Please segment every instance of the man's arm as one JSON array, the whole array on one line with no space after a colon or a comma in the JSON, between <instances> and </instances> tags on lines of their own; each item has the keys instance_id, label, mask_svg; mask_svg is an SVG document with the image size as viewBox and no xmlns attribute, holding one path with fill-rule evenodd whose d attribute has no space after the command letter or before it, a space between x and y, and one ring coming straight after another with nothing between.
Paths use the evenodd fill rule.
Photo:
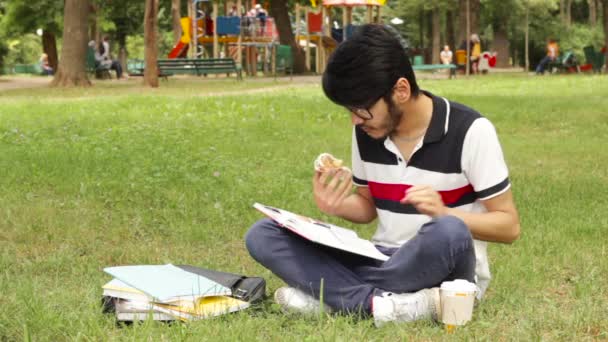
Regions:
<instances>
[{"instance_id":1,"label":"man's arm","mask_svg":"<svg viewBox=\"0 0 608 342\"><path fill-rule=\"evenodd\" d=\"M484 213L472 213L452 208L446 209L446 214L458 217L466 223L475 239L494 242L511 243L518 239L520 234L520 224L517 210L514 203L511 190L510 189L503 193L490 199L481 201L486 208L488 212Z\"/></svg>"},{"instance_id":2,"label":"man's arm","mask_svg":"<svg viewBox=\"0 0 608 342\"><path fill-rule=\"evenodd\" d=\"M519 237L520 233L520 226L518 214L513 200L512 193L510 189L501 194L486 200L481 201L488 211L485 213L473 213L467 212L454 208L449 208L444 205L440 194L429 186L418 186L408 189L405 198L400 201L403 203L411 203L420 213L435 217L446 215L452 215L462 219L469 228L474 238L481 240L496 242L511 243Z\"/></svg>"},{"instance_id":3,"label":"man's arm","mask_svg":"<svg viewBox=\"0 0 608 342\"><path fill-rule=\"evenodd\" d=\"M377 216L377 212L368 187L357 187L354 193L346 198L336 214L338 216L351 222L365 224L372 222Z\"/></svg>"},{"instance_id":4,"label":"man's arm","mask_svg":"<svg viewBox=\"0 0 608 342\"><path fill-rule=\"evenodd\" d=\"M357 187L355 192L352 191L352 175L348 169L343 168L338 171L332 170L328 172L316 172L313 179L313 189L315 202L320 210L328 215L337 216L355 223L368 223L374 220L377 215L370 191L367 187Z\"/></svg>"}]
</instances>

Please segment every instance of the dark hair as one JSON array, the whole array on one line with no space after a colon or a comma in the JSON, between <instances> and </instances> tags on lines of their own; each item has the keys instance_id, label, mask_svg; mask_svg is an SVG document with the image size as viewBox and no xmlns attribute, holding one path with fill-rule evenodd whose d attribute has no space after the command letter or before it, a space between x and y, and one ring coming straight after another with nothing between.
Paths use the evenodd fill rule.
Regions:
<instances>
[{"instance_id":1,"label":"dark hair","mask_svg":"<svg viewBox=\"0 0 608 342\"><path fill-rule=\"evenodd\" d=\"M100 41L98 45L98 52L101 56L102 55L105 53L105 48L103 42Z\"/></svg>"},{"instance_id":2,"label":"dark hair","mask_svg":"<svg viewBox=\"0 0 608 342\"><path fill-rule=\"evenodd\" d=\"M368 108L381 98L390 99L390 92L399 78L403 77L407 79L411 88L412 96L418 96L419 90L409 58L407 44L401 37L398 32L391 27L377 24L367 24L360 27L351 38L342 43L330 57L322 79L323 89L327 97L338 105L363 108Z\"/></svg>"}]
</instances>

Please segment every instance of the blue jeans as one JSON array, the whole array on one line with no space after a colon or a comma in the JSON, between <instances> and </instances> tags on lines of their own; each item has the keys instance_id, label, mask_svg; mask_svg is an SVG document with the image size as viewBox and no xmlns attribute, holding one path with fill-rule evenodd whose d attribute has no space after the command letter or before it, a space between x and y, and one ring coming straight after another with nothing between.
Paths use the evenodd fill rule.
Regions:
<instances>
[{"instance_id":1,"label":"blue jeans","mask_svg":"<svg viewBox=\"0 0 608 342\"><path fill-rule=\"evenodd\" d=\"M536 71L537 74L544 74L545 69L547 65L551 62L555 60L555 59L548 56L545 56L539 63L537 66Z\"/></svg>"},{"instance_id":2,"label":"blue jeans","mask_svg":"<svg viewBox=\"0 0 608 342\"><path fill-rule=\"evenodd\" d=\"M319 299L321 286L323 282L323 302L338 311L371 314L371 301L374 295L387 291L398 293L414 292L426 288L436 287L446 280L463 279L474 282L475 268L475 255L473 241L467 226L458 218L451 216L445 216L433 220L422 226L416 236L398 248L376 247L391 258L385 262L345 252L313 243L281 227L275 222L269 219L263 219L254 224L247 233L245 238L247 248L253 258L291 286L299 289Z\"/></svg>"}]
</instances>

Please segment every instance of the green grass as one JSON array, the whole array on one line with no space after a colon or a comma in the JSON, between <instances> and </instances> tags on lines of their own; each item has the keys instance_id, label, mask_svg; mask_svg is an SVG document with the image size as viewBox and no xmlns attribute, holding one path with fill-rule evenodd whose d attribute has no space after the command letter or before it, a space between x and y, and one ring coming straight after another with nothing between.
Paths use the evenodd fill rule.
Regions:
<instances>
[{"instance_id":1,"label":"green grass","mask_svg":"<svg viewBox=\"0 0 608 342\"><path fill-rule=\"evenodd\" d=\"M356 226L318 213L311 196L312 161L322 151L349 159L351 126L346 113L325 99L318 84L294 85L264 81L209 80L205 81L171 80L156 91L139 88L135 82L105 83L86 90L13 90L0 93L0 340L29 339L40 341L79 340L378 340L578 340L608 339L608 275L607 226L608 153L605 140L608 129L608 79L604 76L490 76L470 79L420 81L424 88L478 109L495 123L507 158L522 223L522 238L513 245L492 245L489 251L494 279L472 322L449 337L440 326L429 322L375 328L370 320L331 316L308 318L282 314L270 299L255 309L211 320L169 325L150 322L123 327L99 312L101 286L111 278L101 271L110 265L182 263L266 277L269 294L283 283L248 257L242 235L261 215L250 206L256 201L290 209L357 229L363 237L371 237L373 226ZM270 91L250 94L243 91L266 89Z\"/></svg>"}]
</instances>

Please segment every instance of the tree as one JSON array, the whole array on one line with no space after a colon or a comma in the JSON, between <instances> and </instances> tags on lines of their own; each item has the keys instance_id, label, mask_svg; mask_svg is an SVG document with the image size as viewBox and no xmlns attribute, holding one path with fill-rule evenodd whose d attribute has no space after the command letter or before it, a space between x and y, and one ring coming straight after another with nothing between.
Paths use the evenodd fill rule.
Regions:
<instances>
[{"instance_id":1,"label":"tree","mask_svg":"<svg viewBox=\"0 0 608 342\"><path fill-rule=\"evenodd\" d=\"M597 22L597 6L596 0L588 0L589 14L589 23L591 26L595 26Z\"/></svg>"},{"instance_id":2,"label":"tree","mask_svg":"<svg viewBox=\"0 0 608 342\"><path fill-rule=\"evenodd\" d=\"M457 35L459 44L463 41L470 39L470 37L467 37L466 30L466 20L467 16L466 5L467 1L469 2L470 31L471 33L475 33L479 34L480 30L479 22L480 20L480 6L481 8L480 1L481 0L459 0L459 23L458 27L460 28Z\"/></svg>"},{"instance_id":3,"label":"tree","mask_svg":"<svg viewBox=\"0 0 608 342\"><path fill-rule=\"evenodd\" d=\"M89 0L65 0L64 7L64 25L62 54L60 60L58 69L50 86L58 87L81 86L90 86L90 82L87 76L86 67L86 55L88 35L88 18L90 7Z\"/></svg>"},{"instance_id":4,"label":"tree","mask_svg":"<svg viewBox=\"0 0 608 342\"><path fill-rule=\"evenodd\" d=\"M608 0L602 0L603 18L604 38L604 47L608 47ZM608 66L608 61L607 64Z\"/></svg>"},{"instance_id":5,"label":"tree","mask_svg":"<svg viewBox=\"0 0 608 342\"><path fill-rule=\"evenodd\" d=\"M493 35L492 50L496 51L498 56L497 61L497 66L502 67L509 67L510 65L509 61L511 56L510 47L510 40L509 29L512 22L515 17L514 12L517 8L516 0L504 0L496 2L492 1L483 4L487 18L493 30ZM485 49L488 47L482 47Z\"/></svg>"},{"instance_id":6,"label":"tree","mask_svg":"<svg viewBox=\"0 0 608 342\"><path fill-rule=\"evenodd\" d=\"M158 77L158 68L157 64L158 56L158 48L157 41L158 29L157 20L159 5L159 0L145 0L144 27L145 58L144 81L144 85L156 88L159 86Z\"/></svg>"},{"instance_id":7,"label":"tree","mask_svg":"<svg viewBox=\"0 0 608 342\"><path fill-rule=\"evenodd\" d=\"M445 40L446 44L448 44L452 50L455 50L457 46L456 35L455 37L454 16L454 11L450 8L449 8L446 13L446 23Z\"/></svg>"},{"instance_id":8,"label":"tree","mask_svg":"<svg viewBox=\"0 0 608 342\"><path fill-rule=\"evenodd\" d=\"M397 2L386 10L387 16L394 16L405 19L403 24L398 28L399 32L404 36L408 42L419 49L416 53L423 53L426 62L435 63L439 63L439 57L442 44L448 44L454 47L454 22L453 11L455 7L455 0L438 0L434 1L418 0L409 0ZM443 39L442 32L445 32Z\"/></svg>"},{"instance_id":9,"label":"tree","mask_svg":"<svg viewBox=\"0 0 608 342\"><path fill-rule=\"evenodd\" d=\"M292 30L290 18L288 10L288 0L272 0L270 6L270 14L274 19L279 35L280 44L291 46L293 58L293 63L294 73L304 73L306 70L305 57L303 52L296 40Z\"/></svg>"},{"instance_id":10,"label":"tree","mask_svg":"<svg viewBox=\"0 0 608 342\"><path fill-rule=\"evenodd\" d=\"M141 19L145 9L145 2L140 0L135 1L95 0L98 10L96 14L100 23L104 26L110 28L104 33L111 36L112 40L118 43L118 58L123 66L123 70L127 70L126 65L128 54L126 47L127 36L132 35L141 35L143 22Z\"/></svg>"},{"instance_id":11,"label":"tree","mask_svg":"<svg viewBox=\"0 0 608 342\"><path fill-rule=\"evenodd\" d=\"M42 40L43 52L48 55L49 65L55 70L57 70L58 62L58 58L56 42L56 35L61 33L61 16L63 9L63 1L45 0L30 0L26 1L20 0L10 0L5 3L6 9L6 13L2 21L3 29L10 35L23 35L24 33L33 32L42 27Z\"/></svg>"},{"instance_id":12,"label":"tree","mask_svg":"<svg viewBox=\"0 0 608 342\"><path fill-rule=\"evenodd\" d=\"M172 0L171 7L172 19L173 27L174 41L176 42L180 40L182 32L181 31L181 10L180 12L181 7L180 0Z\"/></svg>"},{"instance_id":13,"label":"tree","mask_svg":"<svg viewBox=\"0 0 608 342\"><path fill-rule=\"evenodd\" d=\"M440 62L439 53L440 55L440 44L441 46L440 38L441 26L440 22L441 16L441 12L439 7L440 6L436 5L432 10L432 64L436 64Z\"/></svg>"}]
</instances>

